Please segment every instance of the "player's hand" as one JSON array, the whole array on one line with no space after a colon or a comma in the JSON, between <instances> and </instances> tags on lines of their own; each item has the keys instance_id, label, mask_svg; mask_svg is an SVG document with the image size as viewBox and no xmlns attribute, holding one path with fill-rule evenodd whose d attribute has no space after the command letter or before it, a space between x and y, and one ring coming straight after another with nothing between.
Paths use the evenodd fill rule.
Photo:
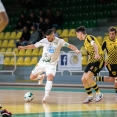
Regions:
<instances>
[{"instance_id":1,"label":"player's hand","mask_svg":"<svg viewBox=\"0 0 117 117\"><path fill-rule=\"evenodd\" d=\"M18 46L18 49L24 49L24 46Z\"/></svg>"},{"instance_id":2,"label":"player's hand","mask_svg":"<svg viewBox=\"0 0 117 117\"><path fill-rule=\"evenodd\" d=\"M99 54L95 54L95 59L100 59L100 55Z\"/></svg>"},{"instance_id":3,"label":"player's hand","mask_svg":"<svg viewBox=\"0 0 117 117\"><path fill-rule=\"evenodd\" d=\"M75 50L75 53L78 54L81 52L79 50Z\"/></svg>"}]
</instances>

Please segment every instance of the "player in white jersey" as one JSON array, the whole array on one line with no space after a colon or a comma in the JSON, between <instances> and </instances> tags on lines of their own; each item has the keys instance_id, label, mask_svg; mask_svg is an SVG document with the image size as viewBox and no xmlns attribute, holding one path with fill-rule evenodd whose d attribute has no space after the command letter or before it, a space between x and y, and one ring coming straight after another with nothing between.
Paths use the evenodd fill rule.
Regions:
<instances>
[{"instance_id":1,"label":"player in white jersey","mask_svg":"<svg viewBox=\"0 0 117 117\"><path fill-rule=\"evenodd\" d=\"M4 30L7 25L9 21L6 11L1 1L1 0L0 1L0 32L2 32Z\"/></svg>"},{"instance_id":2,"label":"player in white jersey","mask_svg":"<svg viewBox=\"0 0 117 117\"><path fill-rule=\"evenodd\" d=\"M71 50L75 51L76 54L80 53L79 52L79 50L73 45L66 42L62 39L58 38L54 36L54 31L52 29L48 29L46 33L46 38L45 38L34 44L33 44L26 46L20 46L17 48L22 49L32 49L37 48L43 46L43 51L42 56L40 60L32 71L31 76L30 74L30 79L33 80L39 80L39 84L42 84L43 80L45 76L45 74L41 74L45 71L47 77L47 81L45 87L45 95L42 101L45 102L48 97L49 97L49 93L51 90L52 86L52 82L54 77L56 73L56 66L59 58L59 54L61 49L63 46L66 47L70 48Z\"/></svg>"}]
</instances>

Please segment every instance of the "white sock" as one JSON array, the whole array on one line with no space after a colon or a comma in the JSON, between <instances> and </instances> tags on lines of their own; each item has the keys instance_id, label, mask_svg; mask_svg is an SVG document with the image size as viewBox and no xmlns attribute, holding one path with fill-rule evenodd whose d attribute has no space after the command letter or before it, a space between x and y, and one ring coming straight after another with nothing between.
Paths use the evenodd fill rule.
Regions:
<instances>
[{"instance_id":1,"label":"white sock","mask_svg":"<svg viewBox=\"0 0 117 117\"><path fill-rule=\"evenodd\" d=\"M50 92L52 87L52 81L48 81L46 82L45 91L45 95L49 95Z\"/></svg>"}]
</instances>

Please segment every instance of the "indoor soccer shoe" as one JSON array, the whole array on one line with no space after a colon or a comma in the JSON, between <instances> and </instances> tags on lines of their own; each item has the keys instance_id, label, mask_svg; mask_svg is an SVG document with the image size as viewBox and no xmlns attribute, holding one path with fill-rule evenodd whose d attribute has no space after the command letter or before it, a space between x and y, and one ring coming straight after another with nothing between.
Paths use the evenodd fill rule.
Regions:
<instances>
[{"instance_id":1,"label":"indoor soccer shoe","mask_svg":"<svg viewBox=\"0 0 117 117\"><path fill-rule=\"evenodd\" d=\"M86 97L88 98L84 101L83 102L84 104L91 103L89 102L93 101L93 97Z\"/></svg>"},{"instance_id":2,"label":"indoor soccer shoe","mask_svg":"<svg viewBox=\"0 0 117 117\"><path fill-rule=\"evenodd\" d=\"M0 110L2 111L0 112L2 116L3 117L11 117L12 115L12 113L7 111L5 108L4 110Z\"/></svg>"},{"instance_id":3,"label":"indoor soccer shoe","mask_svg":"<svg viewBox=\"0 0 117 117\"><path fill-rule=\"evenodd\" d=\"M95 102L97 102L101 101L102 97L103 99L103 94L99 93L100 94L96 94Z\"/></svg>"},{"instance_id":4,"label":"indoor soccer shoe","mask_svg":"<svg viewBox=\"0 0 117 117\"><path fill-rule=\"evenodd\" d=\"M43 81L45 77L45 74L42 74L42 77L40 78L38 83L39 85L43 84Z\"/></svg>"}]
</instances>

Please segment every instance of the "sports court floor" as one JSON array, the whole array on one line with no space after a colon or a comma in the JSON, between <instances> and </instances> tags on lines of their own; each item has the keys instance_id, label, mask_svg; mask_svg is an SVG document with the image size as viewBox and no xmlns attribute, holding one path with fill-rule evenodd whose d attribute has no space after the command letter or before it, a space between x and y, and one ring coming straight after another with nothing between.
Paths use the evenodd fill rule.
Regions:
<instances>
[{"instance_id":1,"label":"sports court floor","mask_svg":"<svg viewBox=\"0 0 117 117\"><path fill-rule=\"evenodd\" d=\"M114 89L101 89L101 90L104 95L104 97L101 102L95 103L96 102L92 102L89 104L82 104L82 102L87 96L84 89L80 88L68 87L53 87L51 92L50 94L50 98L47 103L44 103L44 105L41 101L44 95L44 87L34 87L24 86L26 87L20 86L0 86L0 102L2 106L13 113L12 117L117 117L117 102L116 104ZM24 100L24 94L29 91L32 92L34 95L34 99L32 102L26 103Z\"/></svg>"}]
</instances>

